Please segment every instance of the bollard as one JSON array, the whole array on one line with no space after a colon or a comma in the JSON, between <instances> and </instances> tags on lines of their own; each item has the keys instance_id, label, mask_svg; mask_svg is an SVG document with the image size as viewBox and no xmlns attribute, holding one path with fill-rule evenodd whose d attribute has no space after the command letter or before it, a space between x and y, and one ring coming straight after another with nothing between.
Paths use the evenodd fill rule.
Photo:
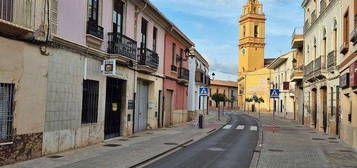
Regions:
<instances>
[{"instance_id":1,"label":"bollard","mask_svg":"<svg viewBox=\"0 0 357 168\"><path fill-rule=\"evenodd\" d=\"M201 113L199 116L199 128L202 129L203 129L203 116Z\"/></svg>"}]
</instances>

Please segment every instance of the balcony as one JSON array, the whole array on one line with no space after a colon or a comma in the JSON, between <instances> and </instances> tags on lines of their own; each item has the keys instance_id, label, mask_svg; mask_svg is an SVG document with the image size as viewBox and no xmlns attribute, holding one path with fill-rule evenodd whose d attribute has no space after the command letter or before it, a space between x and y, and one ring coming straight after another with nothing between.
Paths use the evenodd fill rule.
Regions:
<instances>
[{"instance_id":1,"label":"balcony","mask_svg":"<svg viewBox=\"0 0 357 168\"><path fill-rule=\"evenodd\" d=\"M295 28L293 33L292 36L292 40L291 45L293 49L295 49L303 47L304 37L303 32L303 28L301 27L297 28Z\"/></svg>"},{"instance_id":2,"label":"balcony","mask_svg":"<svg viewBox=\"0 0 357 168\"><path fill-rule=\"evenodd\" d=\"M322 79L326 77L326 59L325 55L322 55L316 59L315 62L314 72L313 76L317 78L318 79Z\"/></svg>"},{"instance_id":3,"label":"balcony","mask_svg":"<svg viewBox=\"0 0 357 168\"><path fill-rule=\"evenodd\" d=\"M136 60L137 52L137 42L126 36L119 33L108 33L108 53L113 54L120 55L126 58L128 58L132 60Z\"/></svg>"},{"instance_id":4,"label":"balcony","mask_svg":"<svg viewBox=\"0 0 357 168\"><path fill-rule=\"evenodd\" d=\"M159 57L157 53L146 48L140 48L140 53L138 57L138 61L139 65L138 66L138 70L143 72L152 73L156 72L158 68L159 62Z\"/></svg>"},{"instance_id":5,"label":"balcony","mask_svg":"<svg viewBox=\"0 0 357 168\"><path fill-rule=\"evenodd\" d=\"M309 20L306 20L304 24L303 32L304 31L305 32L309 29L310 25L310 24Z\"/></svg>"},{"instance_id":6,"label":"balcony","mask_svg":"<svg viewBox=\"0 0 357 168\"><path fill-rule=\"evenodd\" d=\"M103 39L103 27L99 26L95 21L88 20L87 23L87 34L93 35L94 36L100 39Z\"/></svg>"},{"instance_id":7,"label":"balcony","mask_svg":"<svg viewBox=\"0 0 357 168\"><path fill-rule=\"evenodd\" d=\"M325 10L327 6L326 0L321 0L320 3L320 14L322 14Z\"/></svg>"},{"instance_id":8,"label":"balcony","mask_svg":"<svg viewBox=\"0 0 357 168\"><path fill-rule=\"evenodd\" d=\"M354 17L355 23L354 29L352 31L350 35L350 40L353 44L353 45L357 44L357 13Z\"/></svg>"},{"instance_id":9,"label":"balcony","mask_svg":"<svg viewBox=\"0 0 357 168\"><path fill-rule=\"evenodd\" d=\"M181 67L179 69L179 80L182 82L188 82L189 80L189 70L185 68Z\"/></svg>"},{"instance_id":10,"label":"balcony","mask_svg":"<svg viewBox=\"0 0 357 168\"><path fill-rule=\"evenodd\" d=\"M298 82L302 81L304 76L304 72L302 68L302 67L295 69L292 71L291 78L292 82Z\"/></svg>"},{"instance_id":11,"label":"balcony","mask_svg":"<svg viewBox=\"0 0 357 168\"><path fill-rule=\"evenodd\" d=\"M348 44L349 46L348 42L343 42L343 43L340 48L340 53L344 55L348 52L349 48L348 50Z\"/></svg>"},{"instance_id":12,"label":"balcony","mask_svg":"<svg viewBox=\"0 0 357 168\"><path fill-rule=\"evenodd\" d=\"M335 51L332 51L328 54L327 59L327 68L328 72L333 72L336 68L336 55Z\"/></svg>"},{"instance_id":13,"label":"balcony","mask_svg":"<svg viewBox=\"0 0 357 168\"><path fill-rule=\"evenodd\" d=\"M24 38L28 37L33 38L32 33L34 33L35 27L35 15L38 19L38 23L39 22L43 21L43 16L34 14L35 12L35 4L34 0L0 0L0 33L3 34L15 37Z\"/></svg>"},{"instance_id":14,"label":"balcony","mask_svg":"<svg viewBox=\"0 0 357 168\"><path fill-rule=\"evenodd\" d=\"M312 23L311 21L312 25L317 19L317 15L316 10L314 10L311 15Z\"/></svg>"},{"instance_id":15,"label":"balcony","mask_svg":"<svg viewBox=\"0 0 357 168\"><path fill-rule=\"evenodd\" d=\"M307 81L311 81L313 80L312 76L314 65L314 61L312 61L304 67L304 76Z\"/></svg>"},{"instance_id":16,"label":"balcony","mask_svg":"<svg viewBox=\"0 0 357 168\"><path fill-rule=\"evenodd\" d=\"M195 82L199 83L203 83L204 81L203 76L203 72L200 70L196 70L195 75Z\"/></svg>"}]
</instances>

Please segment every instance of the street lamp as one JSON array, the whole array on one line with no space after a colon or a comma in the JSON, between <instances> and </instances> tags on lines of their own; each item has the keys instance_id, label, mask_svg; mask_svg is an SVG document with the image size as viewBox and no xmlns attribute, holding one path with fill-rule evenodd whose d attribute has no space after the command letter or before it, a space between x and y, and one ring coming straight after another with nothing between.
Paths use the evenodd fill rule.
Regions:
<instances>
[{"instance_id":1,"label":"street lamp","mask_svg":"<svg viewBox=\"0 0 357 168\"><path fill-rule=\"evenodd\" d=\"M212 75L212 79L213 81L215 77L215 73L213 71Z\"/></svg>"}]
</instances>

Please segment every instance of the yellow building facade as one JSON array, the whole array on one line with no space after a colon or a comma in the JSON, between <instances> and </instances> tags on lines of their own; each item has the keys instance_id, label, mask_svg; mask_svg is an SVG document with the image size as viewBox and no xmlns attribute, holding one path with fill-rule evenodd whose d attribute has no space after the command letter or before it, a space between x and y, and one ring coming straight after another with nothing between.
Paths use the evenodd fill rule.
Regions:
<instances>
[{"instance_id":1,"label":"yellow building facade","mask_svg":"<svg viewBox=\"0 0 357 168\"><path fill-rule=\"evenodd\" d=\"M266 67L271 60L264 59L265 39L265 22L266 20L265 15L263 12L263 5L257 0L250 0L243 6L242 15L239 21L240 36L239 43L239 57L238 80L238 104L241 109L246 111L255 109L264 112L272 112L272 105L271 101L269 97L269 91L271 87L270 81L271 77L271 70L267 69ZM264 103L260 104L260 107L256 107L251 103L244 101L248 98L252 98L254 96L261 97L264 99Z\"/></svg>"}]
</instances>

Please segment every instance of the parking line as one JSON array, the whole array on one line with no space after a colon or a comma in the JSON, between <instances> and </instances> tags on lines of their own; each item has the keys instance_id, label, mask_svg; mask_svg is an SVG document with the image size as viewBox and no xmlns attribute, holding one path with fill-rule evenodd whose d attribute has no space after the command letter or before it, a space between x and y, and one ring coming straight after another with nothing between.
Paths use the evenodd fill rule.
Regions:
<instances>
[{"instance_id":1,"label":"parking line","mask_svg":"<svg viewBox=\"0 0 357 168\"><path fill-rule=\"evenodd\" d=\"M257 126L251 126L250 129L252 131L257 131L258 127L257 129Z\"/></svg>"}]
</instances>

